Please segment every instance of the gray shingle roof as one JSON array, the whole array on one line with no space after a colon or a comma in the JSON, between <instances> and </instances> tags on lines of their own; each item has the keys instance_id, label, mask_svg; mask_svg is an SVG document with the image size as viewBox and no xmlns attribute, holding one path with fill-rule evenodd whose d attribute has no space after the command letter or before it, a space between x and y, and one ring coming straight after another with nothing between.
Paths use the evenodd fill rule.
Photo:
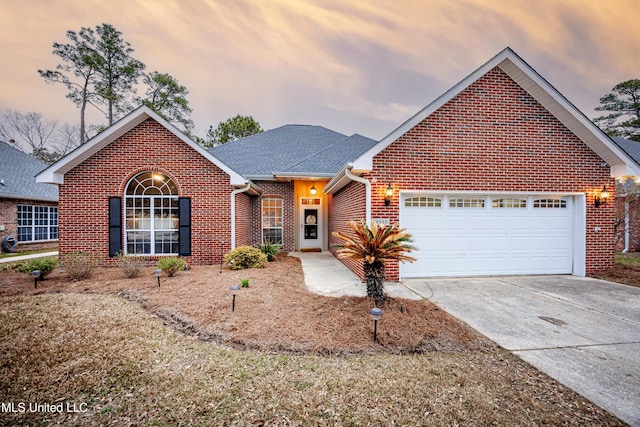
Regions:
<instances>
[{"instance_id":1,"label":"gray shingle roof","mask_svg":"<svg viewBox=\"0 0 640 427\"><path fill-rule=\"evenodd\" d=\"M286 125L281 127L218 146L210 149L211 153L240 174L250 179L271 177L275 174L282 175L289 173L293 175L322 176L331 176L338 172L344 164L356 158L377 142L357 134L349 137L320 126L300 125Z\"/></svg>"},{"instance_id":2,"label":"gray shingle roof","mask_svg":"<svg viewBox=\"0 0 640 427\"><path fill-rule=\"evenodd\" d=\"M22 199L48 201L58 201L58 185L37 183L34 176L47 167L46 163L42 162L0 140L0 198Z\"/></svg>"},{"instance_id":3,"label":"gray shingle roof","mask_svg":"<svg viewBox=\"0 0 640 427\"><path fill-rule=\"evenodd\" d=\"M613 141L620 147L640 165L640 142L632 140L614 137L613 136Z\"/></svg>"}]
</instances>

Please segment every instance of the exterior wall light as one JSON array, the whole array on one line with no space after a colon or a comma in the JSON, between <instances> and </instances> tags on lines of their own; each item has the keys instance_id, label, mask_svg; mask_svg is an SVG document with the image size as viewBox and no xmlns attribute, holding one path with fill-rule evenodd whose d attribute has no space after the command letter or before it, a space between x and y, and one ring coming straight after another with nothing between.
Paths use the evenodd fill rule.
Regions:
<instances>
[{"instance_id":1,"label":"exterior wall light","mask_svg":"<svg viewBox=\"0 0 640 427\"><path fill-rule=\"evenodd\" d=\"M239 287L235 285L234 285L229 288L229 289L232 295L232 312L236 311L235 310L235 302L236 296L239 290Z\"/></svg>"},{"instance_id":2,"label":"exterior wall light","mask_svg":"<svg viewBox=\"0 0 640 427\"><path fill-rule=\"evenodd\" d=\"M315 195L317 191L314 184L312 182L312 185L310 189L310 193L311 195Z\"/></svg>"},{"instance_id":3,"label":"exterior wall light","mask_svg":"<svg viewBox=\"0 0 640 427\"><path fill-rule=\"evenodd\" d=\"M373 341L376 342L377 340L377 323L380 318L381 318L383 313L381 309L377 308L372 308L369 312L374 322L374 328Z\"/></svg>"},{"instance_id":4,"label":"exterior wall light","mask_svg":"<svg viewBox=\"0 0 640 427\"><path fill-rule=\"evenodd\" d=\"M154 276L157 277L158 287L160 287L160 277L162 273L162 271L161 269L157 269L153 271Z\"/></svg>"},{"instance_id":5,"label":"exterior wall light","mask_svg":"<svg viewBox=\"0 0 640 427\"><path fill-rule=\"evenodd\" d=\"M610 192L607 189L606 185L604 185L602 190L599 194L597 193L595 197L594 203L595 207L599 207L602 205L606 205L607 201L607 200L610 196Z\"/></svg>"},{"instance_id":6,"label":"exterior wall light","mask_svg":"<svg viewBox=\"0 0 640 427\"><path fill-rule=\"evenodd\" d=\"M389 206L390 205L393 194L393 188L391 183L389 183L387 188L385 192L385 196L384 201L385 206Z\"/></svg>"}]
</instances>

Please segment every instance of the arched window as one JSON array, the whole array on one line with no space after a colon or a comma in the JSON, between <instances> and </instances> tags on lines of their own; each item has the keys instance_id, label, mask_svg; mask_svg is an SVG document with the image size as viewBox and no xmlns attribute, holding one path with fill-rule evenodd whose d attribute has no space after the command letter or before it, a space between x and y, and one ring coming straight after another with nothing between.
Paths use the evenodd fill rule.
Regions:
<instances>
[{"instance_id":1,"label":"arched window","mask_svg":"<svg viewBox=\"0 0 640 427\"><path fill-rule=\"evenodd\" d=\"M175 184L167 175L153 171L147 171L137 175L129 181L125 193L125 250L127 254L143 254L147 255L164 254L179 254L179 221L178 192Z\"/></svg>"}]
</instances>

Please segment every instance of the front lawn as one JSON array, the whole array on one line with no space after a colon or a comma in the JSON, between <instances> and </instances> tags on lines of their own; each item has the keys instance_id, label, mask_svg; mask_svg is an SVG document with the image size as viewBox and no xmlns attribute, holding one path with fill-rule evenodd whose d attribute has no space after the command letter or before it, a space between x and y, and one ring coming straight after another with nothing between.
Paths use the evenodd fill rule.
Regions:
<instances>
[{"instance_id":1,"label":"front lawn","mask_svg":"<svg viewBox=\"0 0 640 427\"><path fill-rule=\"evenodd\" d=\"M373 304L366 298L329 298L307 292L298 258L283 257L265 268L234 271L212 266L195 266L172 277L162 276L160 287L148 266L140 277L127 280L120 268L99 268L88 281L69 282L62 268L53 272L35 288L31 276L12 270L0 272L0 403L0 425L179 425L542 425L623 425L615 418L517 358L427 301L389 299L378 325L378 343L372 340L373 325L368 313ZM246 278L250 286L239 290L232 313L230 285L239 285ZM64 413L51 413L63 404Z\"/></svg>"}]
</instances>

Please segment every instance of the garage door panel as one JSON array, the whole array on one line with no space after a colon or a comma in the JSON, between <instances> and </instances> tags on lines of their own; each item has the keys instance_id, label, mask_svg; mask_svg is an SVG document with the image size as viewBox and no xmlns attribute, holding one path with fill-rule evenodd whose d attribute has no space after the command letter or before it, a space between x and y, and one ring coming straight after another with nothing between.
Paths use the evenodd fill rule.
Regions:
<instances>
[{"instance_id":1,"label":"garage door panel","mask_svg":"<svg viewBox=\"0 0 640 427\"><path fill-rule=\"evenodd\" d=\"M422 250L413 253L419 260L412 264L401 264L401 277L498 275L503 274L568 274L572 273L573 251L573 205L571 197L565 197L562 208L553 206L561 204L557 201L540 203L543 207L533 208L535 196L517 197L527 200L526 208L502 207L497 203L491 203L492 197L486 199L485 207L467 207L457 202L450 208L444 195L441 208L413 207L401 210L401 225L413 235L414 245ZM463 198L456 195L457 200Z\"/></svg>"}]
</instances>

